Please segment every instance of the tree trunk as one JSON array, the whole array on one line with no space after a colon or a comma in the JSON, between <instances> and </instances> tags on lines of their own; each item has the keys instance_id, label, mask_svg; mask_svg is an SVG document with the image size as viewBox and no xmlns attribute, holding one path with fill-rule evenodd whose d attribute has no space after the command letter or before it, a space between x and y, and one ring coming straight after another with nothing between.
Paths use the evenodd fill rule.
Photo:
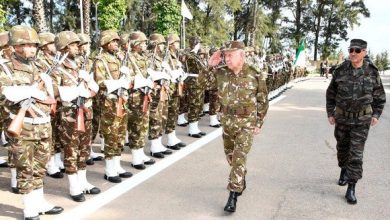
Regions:
<instances>
[{"instance_id":1,"label":"tree trunk","mask_svg":"<svg viewBox=\"0 0 390 220\"><path fill-rule=\"evenodd\" d=\"M53 32L54 32L53 21L53 17L54 3L53 1L55 0L50 0L49 7L49 21L50 31Z\"/></svg>"},{"instance_id":2,"label":"tree trunk","mask_svg":"<svg viewBox=\"0 0 390 220\"><path fill-rule=\"evenodd\" d=\"M318 48L319 34L321 30L321 19L323 15L323 11L324 5L320 0L319 3L317 18L316 18L317 20L315 32L314 52L314 61L317 61Z\"/></svg>"},{"instance_id":3,"label":"tree trunk","mask_svg":"<svg viewBox=\"0 0 390 220\"><path fill-rule=\"evenodd\" d=\"M83 19L84 33L90 36L90 15L91 1L89 0L83 0Z\"/></svg>"},{"instance_id":4,"label":"tree trunk","mask_svg":"<svg viewBox=\"0 0 390 220\"><path fill-rule=\"evenodd\" d=\"M43 0L33 0L33 19L38 32L43 32L47 30L46 22L45 17L44 7Z\"/></svg>"},{"instance_id":5,"label":"tree trunk","mask_svg":"<svg viewBox=\"0 0 390 220\"><path fill-rule=\"evenodd\" d=\"M257 0L254 0L253 3L253 24L252 24L253 26L251 32L252 32L251 36L251 40L250 44L251 46L255 46L256 36L256 30L257 12L258 4Z\"/></svg>"},{"instance_id":6,"label":"tree trunk","mask_svg":"<svg viewBox=\"0 0 390 220\"><path fill-rule=\"evenodd\" d=\"M301 4L301 0L297 0L296 11L296 18L295 22L296 26L295 36L295 40L297 47L299 46L299 42L301 37L301 9L302 11Z\"/></svg>"}]
</instances>

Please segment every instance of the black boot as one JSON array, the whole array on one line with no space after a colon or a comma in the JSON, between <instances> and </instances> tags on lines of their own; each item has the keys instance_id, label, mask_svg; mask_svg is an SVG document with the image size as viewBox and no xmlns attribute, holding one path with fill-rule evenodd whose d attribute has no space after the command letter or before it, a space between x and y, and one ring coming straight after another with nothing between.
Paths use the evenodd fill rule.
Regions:
<instances>
[{"instance_id":1,"label":"black boot","mask_svg":"<svg viewBox=\"0 0 390 220\"><path fill-rule=\"evenodd\" d=\"M235 212L236 208L236 205L238 194L239 193L231 191L229 195L229 197L226 205L224 209L224 211L229 212Z\"/></svg>"},{"instance_id":2,"label":"black boot","mask_svg":"<svg viewBox=\"0 0 390 220\"><path fill-rule=\"evenodd\" d=\"M345 177L346 172L346 168L342 168L340 174L339 180L338 181L338 185L343 186L345 186L347 183L347 181Z\"/></svg>"},{"instance_id":3,"label":"black boot","mask_svg":"<svg viewBox=\"0 0 390 220\"><path fill-rule=\"evenodd\" d=\"M356 204L357 202L357 200L355 196L355 189L356 183L349 183L348 185L348 189L347 189L345 197L348 203L351 204Z\"/></svg>"}]
</instances>

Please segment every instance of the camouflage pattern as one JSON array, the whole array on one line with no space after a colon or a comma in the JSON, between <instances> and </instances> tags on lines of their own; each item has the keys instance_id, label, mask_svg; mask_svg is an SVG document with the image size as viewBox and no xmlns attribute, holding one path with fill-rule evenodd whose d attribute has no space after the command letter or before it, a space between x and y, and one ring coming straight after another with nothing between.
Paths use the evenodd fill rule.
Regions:
<instances>
[{"instance_id":1,"label":"camouflage pattern","mask_svg":"<svg viewBox=\"0 0 390 220\"><path fill-rule=\"evenodd\" d=\"M199 77L190 77L185 81L185 85L188 93L188 96L191 97L188 101L188 122L190 123L195 122L200 120L200 115L203 109L204 93L205 88L206 84L206 75L207 67L200 59L198 55L193 52L186 53L187 57L184 65L186 73L197 74Z\"/></svg>"},{"instance_id":2,"label":"camouflage pattern","mask_svg":"<svg viewBox=\"0 0 390 220\"><path fill-rule=\"evenodd\" d=\"M379 118L381 116L386 100L386 96L380 76L376 67L364 60L362 68L354 69L350 61L346 61L335 69L332 80L327 90L326 97L326 106L328 117L334 116L336 120L335 133L335 137L337 141L338 160L340 168L346 168L346 179L351 183L355 183L362 178L362 169L364 145L367 138L372 117Z\"/></svg>"},{"instance_id":3,"label":"camouflage pattern","mask_svg":"<svg viewBox=\"0 0 390 220\"><path fill-rule=\"evenodd\" d=\"M99 41L99 45L102 46L103 46L114 40L120 40L120 38L117 32L113 30L106 30L101 33L101 37Z\"/></svg>"},{"instance_id":4,"label":"camouflage pattern","mask_svg":"<svg viewBox=\"0 0 390 220\"><path fill-rule=\"evenodd\" d=\"M165 133L168 134L174 131L177 123L177 117L178 119L180 101L179 90L179 84L177 83L171 82L170 87L170 98L168 101L168 106L167 111L168 111L167 115L167 119L165 129ZM177 57L176 53L172 51L170 51L169 59L169 63L172 69L174 69L178 68L179 62L180 62ZM172 37L172 41L176 39L173 35ZM168 40L169 42L169 37Z\"/></svg>"},{"instance_id":5,"label":"camouflage pattern","mask_svg":"<svg viewBox=\"0 0 390 220\"><path fill-rule=\"evenodd\" d=\"M54 43L55 39L55 35L51 33L47 32L43 32L45 33L41 33L37 34L39 35L40 42L39 47L42 47L48 44L53 43Z\"/></svg>"},{"instance_id":6,"label":"camouflage pattern","mask_svg":"<svg viewBox=\"0 0 390 220\"><path fill-rule=\"evenodd\" d=\"M121 65L119 59L114 55L106 51L103 51L100 56L96 58L94 69L95 79L99 86L99 90L97 100L101 107L100 118L101 116L100 125L100 133L103 137L105 141L104 152L106 159L110 159L115 156L120 156L124 145L124 139L126 131L127 123L127 115L125 112L125 116L121 118L116 115L116 110L117 98L113 97L113 99L105 94L107 90L104 84L104 80L113 79L119 79L120 75L119 69ZM105 39L104 34L101 38Z\"/></svg>"},{"instance_id":7,"label":"camouflage pattern","mask_svg":"<svg viewBox=\"0 0 390 220\"><path fill-rule=\"evenodd\" d=\"M228 190L238 192L244 191L246 168L246 157L252 145L253 137L253 131L254 127L261 127L268 109L267 91L265 81L259 73L254 69L245 63L242 70L237 77L231 70L225 68L217 69L215 73L217 80L219 99L221 106L221 123L223 127L223 132L224 149L228 162L231 166L231 170L229 179Z\"/></svg>"},{"instance_id":8,"label":"camouflage pattern","mask_svg":"<svg viewBox=\"0 0 390 220\"><path fill-rule=\"evenodd\" d=\"M62 31L57 35L55 39L55 43L57 50L61 50L63 49L70 44L73 43L78 42L76 43L80 42L80 40L77 34L72 31Z\"/></svg>"},{"instance_id":9,"label":"camouflage pattern","mask_svg":"<svg viewBox=\"0 0 390 220\"><path fill-rule=\"evenodd\" d=\"M9 33L5 31L6 32L0 32L0 49L2 49L2 47L7 46L9 41Z\"/></svg>"},{"instance_id":10,"label":"camouflage pattern","mask_svg":"<svg viewBox=\"0 0 390 220\"><path fill-rule=\"evenodd\" d=\"M130 35L131 46L135 46L141 43L142 42L147 41L147 37L146 36L143 32L137 31L133 32Z\"/></svg>"},{"instance_id":11,"label":"camouflage pattern","mask_svg":"<svg viewBox=\"0 0 390 220\"><path fill-rule=\"evenodd\" d=\"M134 150L142 148L145 146L145 139L148 133L149 125L149 111L143 113L143 103L145 95L141 89L133 90L129 97L128 104L128 117L129 115L128 124L128 130L130 146L131 149ZM130 62L132 69L137 70L137 67L143 76L147 78L148 59L145 55L134 52L131 52L129 59L133 59L133 62ZM149 101L148 105L151 105Z\"/></svg>"},{"instance_id":12,"label":"camouflage pattern","mask_svg":"<svg viewBox=\"0 0 390 220\"><path fill-rule=\"evenodd\" d=\"M10 40L9 44L12 46L24 44L28 44L30 43L35 44L39 44L40 42L39 37L35 30L33 28L26 26L21 25L17 25L13 27L12 27L10 31L9 32Z\"/></svg>"},{"instance_id":13,"label":"camouflage pattern","mask_svg":"<svg viewBox=\"0 0 390 220\"><path fill-rule=\"evenodd\" d=\"M72 102L62 102L61 108L59 110L58 116L60 119L59 138L64 150L64 158L65 172L70 175L77 173L78 170L84 170L86 166L86 161L89 157L92 127L91 122L93 116L92 113L92 99L85 99L85 106L88 111L84 113L84 118L85 132L81 132L77 130L77 106ZM78 86L79 82L82 82L78 75L81 66L74 60L66 59L62 65L53 73L53 76L55 81L54 85L56 94L58 86Z\"/></svg>"},{"instance_id":14,"label":"camouflage pattern","mask_svg":"<svg viewBox=\"0 0 390 220\"><path fill-rule=\"evenodd\" d=\"M20 137L9 137L10 149L17 171L17 186L21 194L29 193L33 190L43 187L43 178L46 171L46 165L49 159L51 146L50 142L51 130L51 123L39 124L37 125L24 122L22 127L22 131ZM19 60L14 54L6 65L12 74L13 80L2 81L3 86L7 84L10 85L31 85L39 79L39 75L40 73L36 66ZM6 101L4 106L9 113L16 115L21 107L9 101ZM42 103L35 103L36 107L40 109L48 117L50 113L50 106ZM7 127L8 127L12 120L8 117L5 123ZM32 117L28 112L25 117ZM4 96L0 98L4 101ZM43 90L46 92L45 87Z\"/></svg>"},{"instance_id":15,"label":"camouflage pattern","mask_svg":"<svg viewBox=\"0 0 390 220\"><path fill-rule=\"evenodd\" d=\"M90 37L86 34L84 34L80 33L76 35L79 37L80 41L80 45L91 43L91 41Z\"/></svg>"},{"instance_id":16,"label":"camouflage pattern","mask_svg":"<svg viewBox=\"0 0 390 220\"><path fill-rule=\"evenodd\" d=\"M218 99L218 92L216 78L214 72L214 70L209 70L205 72L206 74L206 82L205 101L203 102L208 103L209 103L209 115L216 115L219 108ZM207 59L204 60L205 65L207 65Z\"/></svg>"}]
</instances>

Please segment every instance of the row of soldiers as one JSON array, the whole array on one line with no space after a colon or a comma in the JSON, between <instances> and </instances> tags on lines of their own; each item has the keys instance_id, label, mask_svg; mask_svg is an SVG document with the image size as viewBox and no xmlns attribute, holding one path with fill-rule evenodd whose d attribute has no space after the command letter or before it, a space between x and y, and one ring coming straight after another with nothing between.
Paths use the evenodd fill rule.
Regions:
<instances>
[{"instance_id":1,"label":"row of soldiers","mask_svg":"<svg viewBox=\"0 0 390 220\"><path fill-rule=\"evenodd\" d=\"M204 111L209 111L211 127L220 127L217 115L219 109L217 87L212 69L208 68L207 61L209 56L213 51L201 46L200 37L189 38L189 48L180 52L180 38L175 34L170 34L166 37L156 33L146 37L144 33L137 31L120 35L111 29L102 32L98 43L99 49L90 55L90 39L88 35L75 33L71 31L63 31L55 35L51 33L42 33L38 35L34 29L24 26L14 26L9 33L0 33L2 57L0 62L1 110L0 114L1 142L9 146L9 165L11 169L11 186L14 192L23 194L25 219L39 219L39 214L57 214L62 212L62 208L51 204L43 198L43 177L45 173L54 178L63 178L63 171L67 174L69 185L69 194L74 201L80 202L85 201L84 194L98 194L101 190L87 181L86 174L87 161L92 158L101 158L90 147L95 136L101 136L105 163L104 179L117 184L123 179L131 177L132 173L125 170L121 165L121 154L126 144L131 150L133 168L141 170L155 163L153 158L162 158L187 145L176 136L175 125L188 126L188 135L195 138L202 138L206 133L200 130L198 123ZM248 54L246 61L260 72L267 68L258 54ZM150 141L149 157L145 154L146 138ZM167 135L167 146L162 145L162 135ZM224 67L223 61L220 66L214 68Z\"/></svg>"}]
</instances>

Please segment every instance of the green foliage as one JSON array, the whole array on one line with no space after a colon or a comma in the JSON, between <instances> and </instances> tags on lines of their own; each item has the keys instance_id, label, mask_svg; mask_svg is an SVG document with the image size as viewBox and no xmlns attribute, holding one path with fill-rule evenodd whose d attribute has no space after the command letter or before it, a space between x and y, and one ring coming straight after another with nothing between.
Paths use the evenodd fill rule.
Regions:
<instances>
[{"instance_id":1,"label":"green foliage","mask_svg":"<svg viewBox=\"0 0 390 220\"><path fill-rule=\"evenodd\" d=\"M5 26L6 20L6 11L4 10L2 5L0 5L0 31L3 31Z\"/></svg>"},{"instance_id":2,"label":"green foliage","mask_svg":"<svg viewBox=\"0 0 390 220\"><path fill-rule=\"evenodd\" d=\"M378 70L383 72L384 71L390 69L390 65L388 51L384 51L379 54L376 55L374 61L373 61L376 66L377 66Z\"/></svg>"},{"instance_id":3,"label":"green foliage","mask_svg":"<svg viewBox=\"0 0 390 220\"><path fill-rule=\"evenodd\" d=\"M180 29L180 23L181 19L180 10L180 6L178 5L176 0L161 0L157 2L156 2L153 7L153 11L156 15L156 19L155 23L156 27L156 31L161 34L166 35L170 33L179 33Z\"/></svg>"},{"instance_id":4,"label":"green foliage","mask_svg":"<svg viewBox=\"0 0 390 220\"><path fill-rule=\"evenodd\" d=\"M126 0L99 0L99 5L98 7L99 13L98 17L100 29L103 30L109 29L120 30L121 26L121 21L124 19L127 7L127 5Z\"/></svg>"}]
</instances>

